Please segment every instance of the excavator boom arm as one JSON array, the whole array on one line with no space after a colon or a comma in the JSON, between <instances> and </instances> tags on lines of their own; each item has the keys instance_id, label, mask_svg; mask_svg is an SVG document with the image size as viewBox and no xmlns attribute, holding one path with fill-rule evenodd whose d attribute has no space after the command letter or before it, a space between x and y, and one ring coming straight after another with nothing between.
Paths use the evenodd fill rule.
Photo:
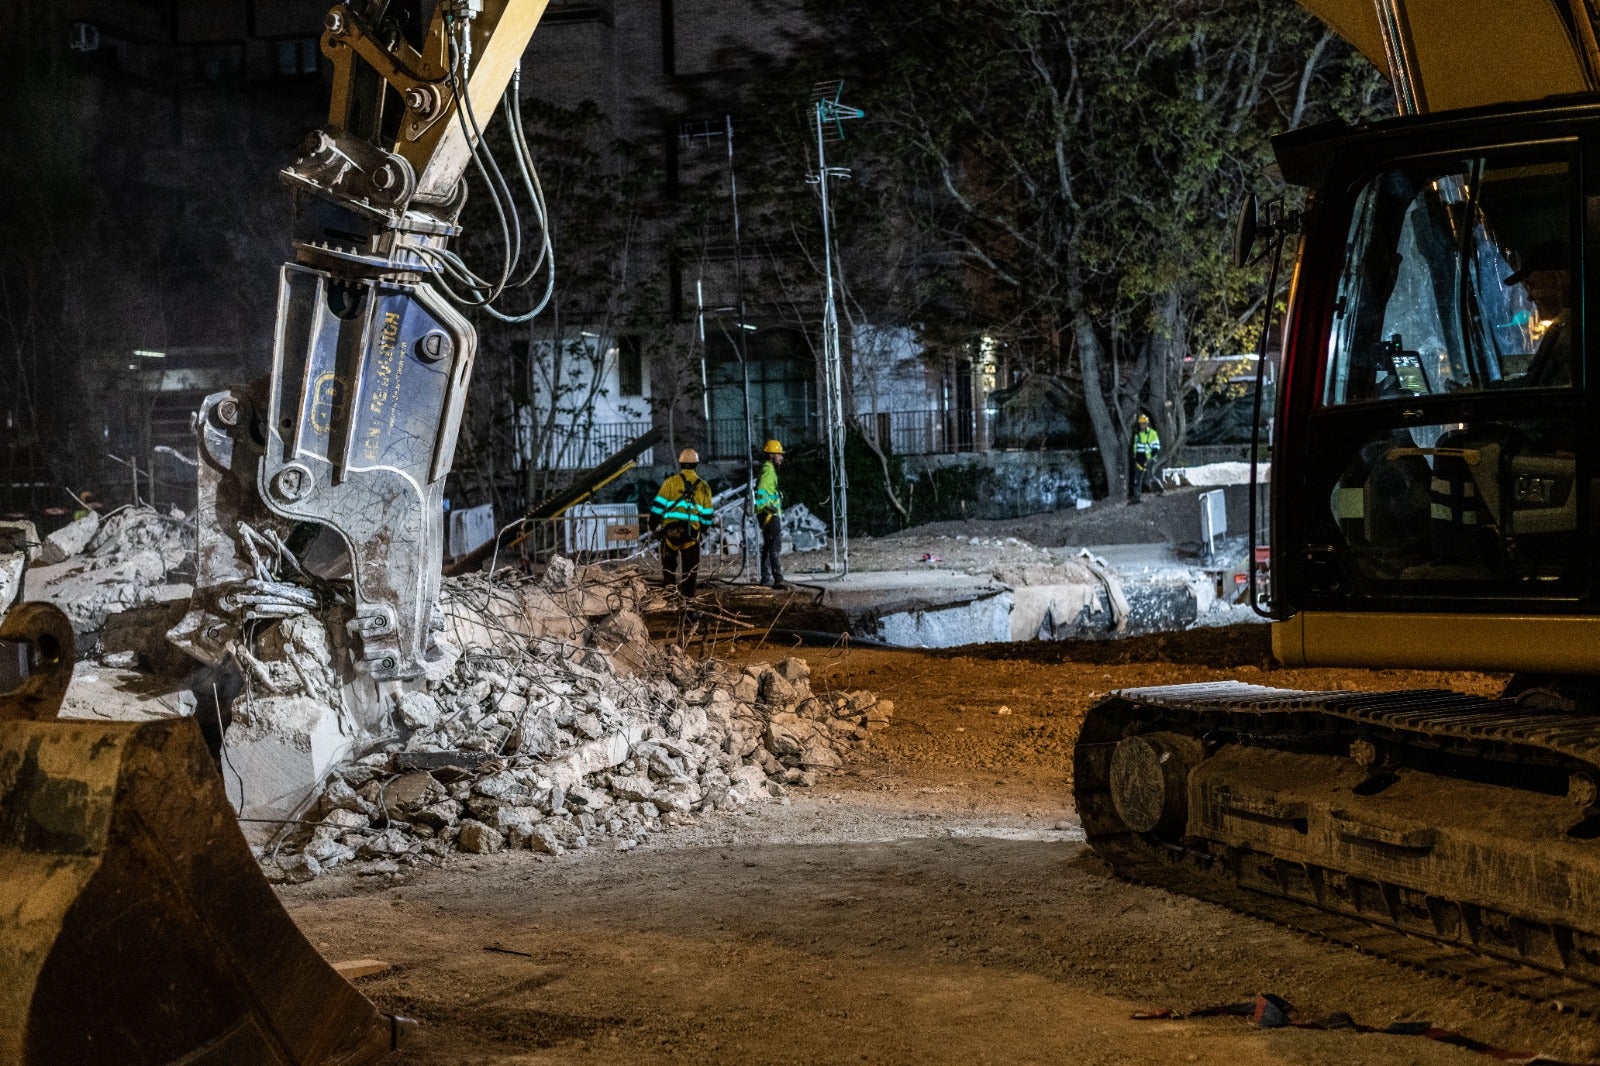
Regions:
<instances>
[{"instance_id":1,"label":"excavator boom arm","mask_svg":"<svg viewBox=\"0 0 1600 1066\"><path fill-rule=\"evenodd\" d=\"M1596 11L1589 0L1297 0L1372 62L1392 80L1401 114L1413 114L1600 91L1600 46L1596 42Z\"/></svg>"}]
</instances>

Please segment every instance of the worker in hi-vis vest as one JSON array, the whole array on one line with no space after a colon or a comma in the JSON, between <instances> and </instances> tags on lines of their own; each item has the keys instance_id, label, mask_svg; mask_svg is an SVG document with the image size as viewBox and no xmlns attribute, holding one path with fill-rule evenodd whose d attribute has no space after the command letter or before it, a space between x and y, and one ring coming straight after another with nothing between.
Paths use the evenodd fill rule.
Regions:
<instances>
[{"instance_id":1,"label":"worker in hi-vis vest","mask_svg":"<svg viewBox=\"0 0 1600 1066\"><path fill-rule=\"evenodd\" d=\"M664 584L674 585L686 599L696 596L697 571L700 559L700 539L704 530L714 518L711 487L697 474L698 454L694 449L684 449L679 456L680 472L666 479L652 503L650 518L651 529L659 530L661 537L661 558Z\"/></svg>"},{"instance_id":2,"label":"worker in hi-vis vest","mask_svg":"<svg viewBox=\"0 0 1600 1066\"><path fill-rule=\"evenodd\" d=\"M762 538L760 553L760 583L778 589L784 588L785 584L779 560L782 537L782 499L779 491L777 468L781 466L784 458L783 447L780 441L773 439L767 441L764 448L765 459L758 478L755 496L755 511Z\"/></svg>"},{"instance_id":3,"label":"worker in hi-vis vest","mask_svg":"<svg viewBox=\"0 0 1600 1066\"><path fill-rule=\"evenodd\" d=\"M1162 449L1159 435L1152 425L1148 415L1141 413L1137 419L1137 428L1133 440L1133 468L1131 482L1130 502L1139 503L1142 492L1153 491L1158 495L1165 494L1154 465Z\"/></svg>"}]
</instances>

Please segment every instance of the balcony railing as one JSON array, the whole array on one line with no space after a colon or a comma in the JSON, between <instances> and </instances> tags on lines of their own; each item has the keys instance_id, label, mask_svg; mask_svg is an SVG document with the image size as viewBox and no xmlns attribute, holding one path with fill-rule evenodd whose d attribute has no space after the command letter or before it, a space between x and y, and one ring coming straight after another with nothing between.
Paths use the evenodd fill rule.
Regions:
<instances>
[{"instance_id":1,"label":"balcony railing","mask_svg":"<svg viewBox=\"0 0 1600 1066\"><path fill-rule=\"evenodd\" d=\"M993 440L994 414L990 412L972 410L958 411L928 409L870 413L858 416L862 432L892 454L904 456L967 453L989 450Z\"/></svg>"},{"instance_id":2,"label":"balcony railing","mask_svg":"<svg viewBox=\"0 0 1600 1066\"><path fill-rule=\"evenodd\" d=\"M856 420L862 432L894 455L908 456L984 452L995 446L996 418L995 412L926 409L861 414ZM814 416L803 415L758 421L751 428L754 437L747 452L746 427L743 417L713 418L708 425L705 438L697 441L692 433L680 436L679 447L696 447L705 462L744 460L759 453L766 439L776 436L790 451L820 439L820 426ZM638 420L556 428L539 451L539 467L552 470L591 469L652 427L650 421ZM639 465L674 461L662 446L640 455Z\"/></svg>"},{"instance_id":3,"label":"balcony railing","mask_svg":"<svg viewBox=\"0 0 1600 1066\"><path fill-rule=\"evenodd\" d=\"M789 451L818 439L817 425L814 418L808 415L797 418L781 417L764 422L756 420L749 429L753 437L747 449L746 424L742 417L712 419L708 427L706 450L712 460L731 461L744 460L760 453L767 439L778 438Z\"/></svg>"},{"instance_id":4,"label":"balcony railing","mask_svg":"<svg viewBox=\"0 0 1600 1066\"><path fill-rule=\"evenodd\" d=\"M538 449L536 466L550 470L583 470L598 466L630 442L651 430L653 424L648 420L633 420L621 422L595 423L554 427ZM637 460L642 466L654 463L654 448L641 454Z\"/></svg>"}]
</instances>

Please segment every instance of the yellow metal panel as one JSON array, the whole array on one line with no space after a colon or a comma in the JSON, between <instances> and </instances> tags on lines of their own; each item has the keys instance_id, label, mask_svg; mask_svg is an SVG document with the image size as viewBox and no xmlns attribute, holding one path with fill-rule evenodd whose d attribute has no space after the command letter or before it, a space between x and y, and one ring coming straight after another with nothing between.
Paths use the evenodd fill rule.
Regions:
<instances>
[{"instance_id":1,"label":"yellow metal panel","mask_svg":"<svg viewBox=\"0 0 1600 1066\"><path fill-rule=\"evenodd\" d=\"M1545 96L1593 91L1590 45L1595 34L1583 2L1572 3L1578 37L1570 33L1561 13L1570 9L1560 0L1299 0L1301 6L1314 14L1388 75L1389 71L1376 4L1387 2L1402 10L1407 23L1428 111L1444 110L1503 102L1536 100Z\"/></svg>"},{"instance_id":2,"label":"yellow metal panel","mask_svg":"<svg viewBox=\"0 0 1600 1066\"><path fill-rule=\"evenodd\" d=\"M483 12L472 22L473 54L466 89L479 126L486 129L548 4L548 0L485 0ZM418 196L425 201L448 201L470 160L470 143L459 119L452 113L415 142L401 142L396 150L408 159L418 172ZM442 32L437 24L442 17L436 14L434 33Z\"/></svg>"},{"instance_id":3,"label":"yellow metal panel","mask_svg":"<svg viewBox=\"0 0 1600 1066\"><path fill-rule=\"evenodd\" d=\"M1295 667L1305 665L1304 652L1302 615L1297 615L1287 621L1271 623L1271 640L1272 654L1275 660L1286 667Z\"/></svg>"},{"instance_id":4,"label":"yellow metal panel","mask_svg":"<svg viewBox=\"0 0 1600 1066\"><path fill-rule=\"evenodd\" d=\"M1274 624L1272 638L1274 656L1286 665L1562 673L1600 674L1600 617L1578 616L1475 615L1367 612L1303 612L1290 621Z\"/></svg>"}]
</instances>

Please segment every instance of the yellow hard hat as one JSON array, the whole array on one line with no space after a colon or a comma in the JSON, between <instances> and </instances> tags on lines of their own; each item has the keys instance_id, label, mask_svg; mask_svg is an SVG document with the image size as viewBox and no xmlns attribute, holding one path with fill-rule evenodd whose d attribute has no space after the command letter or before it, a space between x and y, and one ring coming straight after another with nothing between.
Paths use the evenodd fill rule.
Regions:
<instances>
[{"instance_id":1,"label":"yellow hard hat","mask_svg":"<svg viewBox=\"0 0 1600 1066\"><path fill-rule=\"evenodd\" d=\"M1148 424L1150 420L1148 415L1140 413L1137 420L1139 424Z\"/></svg>"},{"instance_id":2,"label":"yellow hard hat","mask_svg":"<svg viewBox=\"0 0 1600 1066\"><path fill-rule=\"evenodd\" d=\"M783 454L784 450L781 442L775 439L769 439L764 446L764 452L770 454Z\"/></svg>"},{"instance_id":3,"label":"yellow hard hat","mask_svg":"<svg viewBox=\"0 0 1600 1066\"><path fill-rule=\"evenodd\" d=\"M678 460L679 464L696 464L700 461L698 453L695 449L690 448L686 448L679 453Z\"/></svg>"}]
</instances>

